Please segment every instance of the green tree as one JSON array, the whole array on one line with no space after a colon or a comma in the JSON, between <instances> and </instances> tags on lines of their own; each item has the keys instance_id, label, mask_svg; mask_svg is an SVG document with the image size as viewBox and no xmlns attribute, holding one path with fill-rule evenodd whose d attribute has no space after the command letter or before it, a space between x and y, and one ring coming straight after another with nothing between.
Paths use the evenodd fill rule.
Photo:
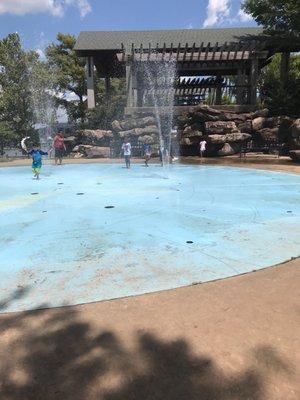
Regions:
<instances>
[{"instance_id":1,"label":"green tree","mask_svg":"<svg viewBox=\"0 0 300 400\"><path fill-rule=\"evenodd\" d=\"M85 98L85 60L78 57L74 50L76 39L74 35L58 33L57 38L57 43L52 43L46 50L47 61L51 70L51 75L53 78L53 88L55 89L57 96L57 103L65 108L70 119L75 122L79 119L82 123L85 121L87 112ZM66 99L68 94L71 98L75 97L75 99L70 100Z\"/></svg>"},{"instance_id":2,"label":"green tree","mask_svg":"<svg viewBox=\"0 0 300 400\"><path fill-rule=\"evenodd\" d=\"M18 137L17 133L14 132L6 121L0 121L0 155L2 156L4 153L4 147L7 146L17 143L19 138Z\"/></svg>"},{"instance_id":3,"label":"green tree","mask_svg":"<svg viewBox=\"0 0 300 400\"><path fill-rule=\"evenodd\" d=\"M265 104L270 110L275 115L285 114L294 116L299 115L300 107L300 55L292 55L290 61L289 79L286 85L282 82L280 73L281 67L281 58L279 54L276 54L273 58L272 62L265 67L262 71L259 84L262 97Z\"/></svg>"},{"instance_id":4,"label":"green tree","mask_svg":"<svg viewBox=\"0 0 300 400\"><path fill-rule=\"evenodd\" d=\"M96 79L96 105L95 109L89 111L88 116L88 127L93 129L94 128L109 130L111 129L111 124L113 120L123 118L124 108L126 105L126 83L125 79L113 78L110 83L110 94L108 97L105 90L105 83L104 79Z\"/></svg>"},{"instance_id":5,"label":"green tree","mask_svg":"<svg viewBox=\"0 0 300 400\"><path fill-rule=\"evenodd\" d=\"M9 35L0 41L0 121L5 121L6 126L8 123L9 129L13 132L20 138L29 134L33 131L34 118L31 98L30 85L30 65L34 56L32 52L26 53L22 48L20 38L18 34L14 33Z\"/></svg>"},{"instance_id":6,"label":"green tree","mask_svg":"<svg viewBox=\"0 0 300 400\"><path fill-rule=\"evenodd\" d=\"M245 0L242 5L242 9L253 17L258 24L263 26L266 32L278 35L278 34L285 35L300 36L300 2L296 0Z\"/></svg>"}]
</instances>

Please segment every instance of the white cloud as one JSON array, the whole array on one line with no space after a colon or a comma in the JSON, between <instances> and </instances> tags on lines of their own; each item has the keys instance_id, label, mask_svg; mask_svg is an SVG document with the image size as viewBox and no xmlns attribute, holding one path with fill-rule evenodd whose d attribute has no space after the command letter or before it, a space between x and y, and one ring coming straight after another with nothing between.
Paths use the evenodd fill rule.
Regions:
<instances>
[{"instance_id":1,"label":"white cloud","mask_svg":"<svg viewBox=\"0 0 300 400\"><path fill-rule=\"evenodd\" d=\"M208 27L213 26L220 23L224 20L224 18L228 17L230 12L230 0L209 0L207 8L207 15L205 20L203 24L203 27Z\"/></svg>"},{"instance_id":2,"label":"white cloud","mask_svg":"<svg viewBox=\"0 0 300 400\"><path fill-rule=\"evenodd\" d=\"M252 20L252 19L251 15L250 15L246 13L241 9L240 9L237 15L240 21L243 22L247 22Z\"/></svg>"},{"instance_id":3,"label":"white cloud","mask_svg":"<svg viewBox=\"0 0 300 400\"><path fill-rule=\"evenodd\" d=\"M41 60L45 60L46 58L44 51L41 49L39 48L35 50Z\"/></svg>"},{"instance_id":4,"label":"white cloud","mask_svg":"<svg viewBox=\"0 0 300 400\"><path fill-rule=\"evenodd\" d=\"M91 6L88 0L0 0L0 15L7 13L18 15L22 15L36 13L47 12L57 17L62 17L65 13L66 9L71 6L76 7L80 13L81 17L85 17L91 10Z\"/></svg>"}]
</instances>

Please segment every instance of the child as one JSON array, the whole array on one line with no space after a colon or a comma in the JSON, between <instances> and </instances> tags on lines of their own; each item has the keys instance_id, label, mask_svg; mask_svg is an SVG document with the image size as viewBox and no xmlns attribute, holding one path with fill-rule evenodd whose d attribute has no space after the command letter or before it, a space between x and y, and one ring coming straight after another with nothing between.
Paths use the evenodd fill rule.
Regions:
<instances>
[{"instance_id":1,"label":"child","mask_svg":"<svg viewBox=\"0 0 300 400\"><path fill-rule=\"evenodd\" d=\"M32 150L27 153L31 156L32 156L32 170L36 179L39 179L40 172L42 165L42 156L45 155L49 155L47 154L49 153L41 151L37 145L33 145L33 146Z\"/></svg>"},{"instance_id":2,"label":"child","mask_svg":"<svg viewBox=\"0 0 300 400\"><path fill-rule=\"evenodd\" d=\"M144 152L145 164L147 168L149 166L148 163L151 157L151 145L149 143L145 143L144 146Z\"/></svg>"},{"instance_id":3,"label":"child","mask_svg":"<svg viewBox=\"0 0 300 400\"><path fill-rule=\"evenodd\" d=\"M128 169L130 168L130 164L131 150L131 145L128 139L125 138L122 146L122 150L124 154L125 162L127 170Z\"/></svg>"},{"instance_id":4,"label":"child","mask_svg":"<svg viewBox=\"0 0 300 400\"><path fill-rule=\"evenodd\" d=\"M200 156L200 157L202 161L203 154L206 150L206 146L207 144L206 140L202 139L199 144Z\"/></svg>"},{"instance_id":5,"label":"child","mask_svg":"<svg viewBox=\"0 0 300 400\"><path fill-rule=\"evenodd\" d=\"M66 150L66 146L65 145L63 136L61 132L60 132L56 134L53 141L53 146L55 153L55 165L61 165L63 156Z\"/></svg>"}]
</instances>

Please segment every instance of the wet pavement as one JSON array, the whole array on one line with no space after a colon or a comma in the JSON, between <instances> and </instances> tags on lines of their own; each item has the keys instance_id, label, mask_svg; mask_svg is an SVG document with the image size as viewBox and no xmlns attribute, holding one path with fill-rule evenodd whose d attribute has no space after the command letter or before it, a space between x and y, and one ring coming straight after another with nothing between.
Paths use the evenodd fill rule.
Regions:
<instances>
[{"instance_id":1,"label":"wet pavement","mask_svg":"<svg viewBox=\"0 0 300 400\"><path fill-rule=\"evenodd\" d=\"M13 291L18 294L1 311L15 311L72 304L77 304L150 292L228 277L279 263L300 254L300 175L218 166L192 166L174 165L164 169L155 165L148 168L135 164L130 171L117 164L91 164L86 165L43 166L41 181L33 181L29 167L0 168L0 274L0 301L3 305Z\"/></svg>"}]
</instances>

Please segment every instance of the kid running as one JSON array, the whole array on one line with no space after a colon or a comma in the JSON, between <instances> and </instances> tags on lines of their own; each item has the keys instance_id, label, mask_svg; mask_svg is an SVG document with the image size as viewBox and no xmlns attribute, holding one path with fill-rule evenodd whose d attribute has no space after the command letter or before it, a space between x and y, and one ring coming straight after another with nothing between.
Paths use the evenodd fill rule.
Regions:
<instances>
[{"instance_id":1,"label":"kid running","mask_svg":"<svg viewBox=\"0 0 300 400\"><path fill-rule=\"evenodd\" d=\"M48 155L48 153L47 152L43 152L37 145L33 145L33 146L32 150L27 153L32 157L32 170L36 179L39 179L39 177L42 165L42 156L44 155Z\"/></svg>"}]
</instances>

